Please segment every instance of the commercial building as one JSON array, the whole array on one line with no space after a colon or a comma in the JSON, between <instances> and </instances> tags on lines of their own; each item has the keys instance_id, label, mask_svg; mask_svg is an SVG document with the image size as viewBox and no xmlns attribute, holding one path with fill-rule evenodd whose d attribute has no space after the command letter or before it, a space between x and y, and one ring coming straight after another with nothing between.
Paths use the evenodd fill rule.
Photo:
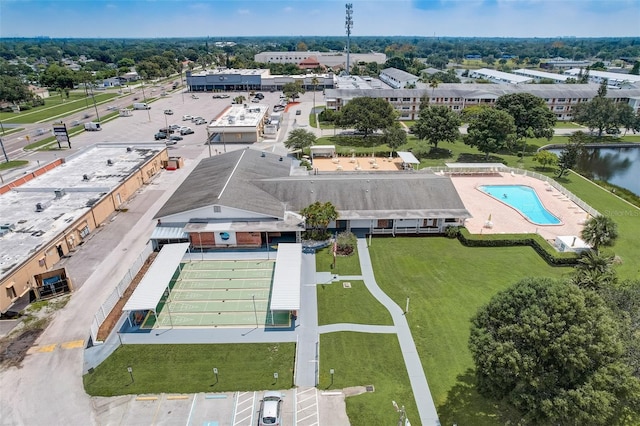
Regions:
<instances>
[{"instance_id":1,"label":"commercial building","mask_svg":"<svg viewBox=\"0 0 640 426\"><path fill-rule=\"evenodd\" d=\"M332 68L336 68L340 67L345 68L347 55L343 52L321 52L317 51L295 52L284 52L262 52L254 55L254 61L260 63L300 64L310 58L314 58L317 63L324 66ZM367 63L374 62L380 64L384 64L387 59L386 55L383 53L370 52L372 53L350 53L350 64L363 63Z\"/></svg>"},{"instance_id":2,"label":"commercial building","mask_svg":"<svg viewBox=\"0 0 640 426\"><path fill-rule=\"evenodd\" d=\"M195 250L225 248L253 248L262 246L274 240L281 242L300 242L305 226L304 219L298 212L317 201L333 203L339 213L339 219L329 225L332 229L359 231L375 234L416 234L441 233L449 226L460 225L470 216L449 178L426 171L402 172L323 173L311 174L294 159L251 149L245 149L203 159L159 211L156 216L159 221L158 229L169 228L174 231L166 231L182 238L186 235Z\"/></svg>"},{"instance_id":3,"label":"commercial building","mask_svg":"<svg viewBox=\"0 0 640 426\"><path fill-rule=\"evenodd\" d=\"M298 83L306 90L322 90L334 87L334 73L295 75L271 75L269 69L233 69L219 68L221 69L210 70L194 73L187 71L186 76L186 84L189 90L193 92L202 92L221 91L282 90L283 86L288 83ZM316 85L313 83L314 78L318 81Z\"/></svg>"},{"instance_id":4,"label":"commercial building","mask_svg":"<svg viewBox=\"0 0 640 426\"><path fill-rule=\"evenodd\" d=\"M259 141L264 132L264 127L268 119L267 113L269 109L268 105L251 103L243 105L233 105L224 110L218 117L207 126L208 137L209 143L216 143L224 145L228 143L254 143Z\"/></svg>"},{"instance_id":5,"label":"commercial building","mask_svg":"<svg viewBox=\"0 0 640 426\"><path fill-rule=\"evenodd\" d=\"M471 84L455 83L447 84L443 83L434 88L420 89L370 89L354 88L328 89L325 94L325 101L328 109L339 110L352 99L358 97L375 97L387 99L397 111L401 120L414 120L418 118L421 97L428 97L430 105L444 105L455 111L461 112L466 107L476 105L495 105L496 100L502 95L514 93L530 93L543 99L549 108L556 116L557 120L566 121L573 119L572 110L575 105L582 102L587 102L596 96L599 86L595 84L564 84L560 85L548 84L526 84L520 85L498 84ZM611 90L605 95L616 103L623 103L631 105L637 113L639 107L637 99L640 98L640 88Z\"/></svg>"},{"instance_id":6,"label":"commercial building","mask_svg":"<svg viewBox=\"0 0 640 426\"><path fill-rule=\"evenodd\" d=\"M56 270L56 265L64 256L69 256L91 236L92 232L127 201L139 188L148 183L162 170L164 161L169 160L165 144L106 144L96 146L66 160L58 160L1 187L0 195L0 313L4 313L33 289L36 296L45 297L70 289L65 270Z\"/></svg>"}]
</instances>

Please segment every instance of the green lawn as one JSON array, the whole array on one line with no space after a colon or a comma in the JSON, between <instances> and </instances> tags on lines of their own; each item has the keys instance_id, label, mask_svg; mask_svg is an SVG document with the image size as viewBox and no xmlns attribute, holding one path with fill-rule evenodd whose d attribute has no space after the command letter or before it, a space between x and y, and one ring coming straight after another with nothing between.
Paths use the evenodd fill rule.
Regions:
<instances>
[{"instance_id":1,"label":"green lawn","mask_svg":"<svg viewBox=\"0 0 640 426\"><path fill-rule=\"evenodd\" d=\"M376 391L346 398L346 409L352 426L395 425L399 417L391 404L394 400L400 405L404 405L409 419L413 425L420 425L414 398L396 334L376 334L345 332L322 334L320 338L320 381L318 386L319 390L332 389L342 389L347 387L373 385ZM330 369L334 369L333 383L331 383Z\"/></svg>"},{"instance_id":2,"label":"green lawn","mask_svg":"<svg viewBox=\"0 0 640 426\"><path fill-rule=\"evenodd\" d=\"M354 251L352 255L348 256L337 256L335 268L332 268L333 260L333 253L331 247L327 247L316 252L316 270L319 272L331 272L340 275L361 275L361 271L358 256L357 247L354 247Z\"/></svg>"},{"instance_id":3,"label":"green lawn","mask_svg":"<svg viewBox=\"0 0 640 426\"><path fill-rule=\"evenodd\" d=\"M45 99L45 105L21 112L17 113L7 112L0 113L0 119L4 123L35 123L65 116L75 112L87 109L89 114L95 114L92 97L85 97L84 93L71 93L69 100L62 100L59 96L55 95ZM99 105L119 96L117 93L95 93L95 101L100 109Z\"/></svg>"},{"instance_id":4,"label":"green lawn","mask_svg":"<svg viewBox=\"0 0 640 426\"><path fill-rule=\"evenodd\" d=\"M29 161L23 160L12 160L8 162L4 161L5 160L3 157L0 163L0 170L6 170L23 166L29 163Z\"/></svg>"},{"instance_id":5,"label":"green lawn","mask_svg":"<svg viewBox=\"0 0 640 426\"><path fill-rule=\"evenodd\" d=\"M557 121L554 127L557 129L574 129L578 130L581 129L585 129L585 127L576 123L572 122L564 121Z\"/></svg>"},{"instance_id":6,"label":"green lawn","mask_svg":"<svg viewBox=\"0 0 640 426\"><path fill-rule=\"evenodd\" d=\"M489 425L504 424L511 415L479 395L474 389L473 363L467 345L471 318L480 306L488 302L493 295L527 276L545 276L558 278L569 275L572 269L549 267L530 247L486 248L466 248L455 239L439 238L398 238L374 239L370 251L378 285L400 306L405 306L407 296L410 300L409 312L407 316L418 351L443 425L456 422L460 424Z\"/></svg>"},{"instance_id":7,"label":"green lawn","mask_svg":"<svg viewBox=\"0 0 640 426\"><path fill-rule=\"evenodd\" d=\"M614 247L605 249L613 252L621 258L622 264L616 266L616 270L621 279L637 279L640 275L640 240L640 209L622 200L576 173L571 172L568 176L557 180L570 191L595 209L601 214L609 216L617 223L619 236Z\"/></svg>"},{"instance_id":8,"label":"green lawn","mask_svg":"<svg viewBox=\"0 0 640 426\"><path fill-rule=\"evenodd\" d=\"M110 396L127 394L215 392L283 389L292 387L295 349L295 343L271 343L269 344L255 344L199 345L195 344L157 345L125 345L120 347L91 373L84 375L83 380L86 392L93 396ZM213 367L218 368L219 374L217 384L213 372ZM134 383L126 369L130 365L133 370ZM276 383L273 376L276 371L280 375Z\"/></svg>"},{"instance_id":9,"label":"green lawn","mask_svg":"<svg viewBox=\"0 0 640 426\"><path fill-rule=\"evenodd\" d=\"M345 288L342 282L335 282L317 286L318 314L318 321L320 325L339 323L374 324L375 325L393 325L393 321L386 308L382 305L370 294L363 281L350 281L351 288Z\"/></svg>"}]
</instances>

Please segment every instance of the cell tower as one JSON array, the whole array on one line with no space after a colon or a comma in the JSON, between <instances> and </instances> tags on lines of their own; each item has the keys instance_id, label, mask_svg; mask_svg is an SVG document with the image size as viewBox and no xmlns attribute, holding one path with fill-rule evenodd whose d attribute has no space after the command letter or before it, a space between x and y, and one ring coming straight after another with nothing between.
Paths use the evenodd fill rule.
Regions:
<instances>
[{"instance_id":1,"label":"cell tower","mask_svg":"<svg viewBox=\"0 0 640 426\"><path fill-rule=\"evenodd\" d=\"M346 72L346 76L350 75L350 40L351 30L353 26L353 5L349 2L346 6L346 10L345 25L347 38L346 51L347 49Z\"/></svg>"}]
</instances>

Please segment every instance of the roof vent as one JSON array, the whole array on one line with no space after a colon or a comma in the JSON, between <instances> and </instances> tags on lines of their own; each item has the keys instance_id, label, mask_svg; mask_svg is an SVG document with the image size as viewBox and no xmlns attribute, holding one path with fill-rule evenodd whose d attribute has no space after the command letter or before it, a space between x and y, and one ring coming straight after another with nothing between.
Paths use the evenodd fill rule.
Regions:
<instances>
[{"instance_id":1,"label":"roof vent","mask_svg":"<svg viewBox=\"0 0 640 426\"><path fill-rule=\"evenodd\" d=\"M83 181L90 181L95 175L95 173L85 173L87 174L83 174Z\"/></svg>"},{"instance_id":2,"label":"roof vent","mask_svg":"<svg viewBox=\"0 0 640 426\"><path fill-rule=\"evenodd\" d=\"M133 151L133 147L129 146L126 148L127 153L128 152L132 152Z\"/></svg>"},{"instance_id":3,"label":"roof vent","mask_svg":"<svg viewBox=\"0 0 640 426\"><path fill-rule=\"evenodd\" d=\"M50 203L50 201L46 201L48 202L44 202L36 203L35 210L37 212L42 212L49 207Z\"/></svg>"},{"instance_id":4,"label":"roof vent","mask_svg":"<svg viewBox=\"0 0 640 426\"><path fill-rule=\"evenodd\" d=\"M283 161L283 157L281 156L279 159L279 161L283 162L281 161Z\"/></svg>"},{"instance_id":5,"label":"roof vent","mask_svg":"<svg viewBox=\"0 0 640 426\"><path fill-rule=\"evenodd\" d=\"M63 189L57 189L55 190L54 191L56 200L57 199L59 199L65 196L66 195L66 191Z\"/></svg>"},{"instance_id":6,"label":"roof vent","mask_svg":"<svg viewBox=\"0 0 640 426\"><path fill-rule=\"evenodd\" d=\"M112 160L111 159L107 159L107 164L108 166L112 166L114 164Z\"/></svg>"},{"instance_id":7,"label":"roof vent","mask_svg":"<svg viewBox=\"0 0 640 426\"><path fill-rule=\"evenodd\" d=\"M261 152L261 157L266 157L266 155L264 151Z\"/></svg>"}]
</instances>

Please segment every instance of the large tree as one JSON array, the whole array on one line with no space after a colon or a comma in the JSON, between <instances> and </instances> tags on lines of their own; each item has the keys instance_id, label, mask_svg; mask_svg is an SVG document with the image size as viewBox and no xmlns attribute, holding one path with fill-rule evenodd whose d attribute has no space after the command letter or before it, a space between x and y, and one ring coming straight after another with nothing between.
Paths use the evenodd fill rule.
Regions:
<instances>
[{"instance_id":1,"label":"large tree","mask_svg":"<svg viewBox=\"0 0 640 426\"><path fill-rule=\"evenodd\" d=\"M510 147L515 140L516 136L516 129L513 118L511 115L504 111L491 108L484 108L472 117L468 127L467 134L463 138L464 143L468 145L473 146L485 153L485 159L489 159L489 154L497 152L502 149Z\"/></svg>"},{"instance_id":2,"label":"large tree","mask_svg":"<svg viewBox=\"0 0 640 426\"><path fill-rule=\"evenodd\" d=\"M287 138L284 142L284 146L289 149L300 150L312 146L315 142L317 138L313 132L303 129L293 129L289 134Z\"/></svg>"},{"instance_id":3,"label":"large tree","mask_svg":"<svg viewBox=\"0 0 640 426\"><path fill-rule=\"evenodd\" d=\"M415 135L420 139L425 139L437 149L439 142L447 142L454 143L460 136L459 127L461 123L460 115L445 106L427 106L425 109L421 108L418 119L412 128Z\"/></svg>"},{"instance_id":4,"label":"large tree","mask_svg":"<svg viewBox=\"0 0 640 426\"><path fill-rule=\"evenodd\" d=\"M575 132L569 137L569 141L561 152L558 159L558 177L561 177L577 164L578 159L583 150L583 146L586 139L586 135L580 131Z\"/></svg>"},{"instance_id":5,"label":"large tree","mask_svg":"<svg viewBox=\"0 0 640 426\"><path fill-rule=\"evenodd\" d=\"M283 89L283 93L288 99L295 100L301 94L305 93L304 89L300 82L292 82L284 84Z\"/></svg>"},{"instance_id":6,"label":"large tree","mask_svg":"<svg viewBox=\"0 0 640 426\"><path fill-rule=\"evenodd\" d=\"M407 142L407 136L406 131L398 126L393 126L389 128L383 130L382 143L386 144L392 151L395 151Z\"/></svg>"},{"instance_id":7,"label":"large tree","mask_svg":"<svg viewBox=\"0 0 640 426\"><path fill-rule=\"evenodd\" d=\"M606 97L607 89L607 82L605 79L600 86L597 94L592 100L575 105L572 112L574 121L580 124L587 126L591 132L597 130L598 137L601 137L605 132L610 133L618 133L618 129L620 125L619 112L613 99Z\"/></svg>"},{"instance_id":8,"label":"large tree","mask_svg":"<svg viewBox=\"0 0 640 426\"><path fill-rule=\"evenodd\" d=\"M582 239L590 245L596 253L598 252L600 247L613 246L618 236L617 225L610 216L599 215L591 218L586 221L583 229L581 232Z\"/></svg>"},{"instance_id":9,"label":"large tree","mask_svg":"<svg viewBox=\"0 0 640 426\"><path fill-rule=\"evenodd\" d=\"M469 345L475 365L479 391L485 395L507 402L522 413L525 424L594 425L612 424L627 410L638 412L637 399L638 381L631 373L623 358L624 351L618 326L601 297L593 291L586 291L573 284L542 278L528 278L496 296L473 317Z\"/></svg>"},{"instance_id":10,"label":"large tree","mask_svg":"<svg viewBox=\"0 0 640 426\"><path fill-rule=\"evenodd\" d=\"M543 99L529 93L514 93L501 96L496 100L496 108L508 112L514 119L514 123L516 127L516 133L518 140L524 141L528 138L545 138L550 141L554 134L554 127L556 120L554 113L550 110Z\"/></svg>"},{"instance_id":11,"label":"large tree","mask_svg":"<svg viewBox=\"0 0 640 426\"><path fill-rule=\"evenodd\" d=\"M354 128L363 133L365 138L370 134L379 129L385 129L393 126L397 115L394 109L389 102L382 98L357 97L347 103L340 111L336 123L343 128Z\"/></svg>"}]
</instances>

